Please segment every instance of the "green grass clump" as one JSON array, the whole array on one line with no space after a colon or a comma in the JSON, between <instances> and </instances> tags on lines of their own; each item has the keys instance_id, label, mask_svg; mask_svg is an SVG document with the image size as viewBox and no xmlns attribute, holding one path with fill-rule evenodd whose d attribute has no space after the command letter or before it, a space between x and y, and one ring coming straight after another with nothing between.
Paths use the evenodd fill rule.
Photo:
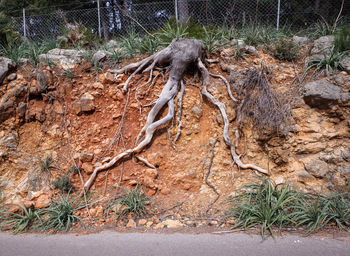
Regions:
<instances>
[{"instance_id":1,"label":"green grass clump","mask_svg":"<svg viewBox=\"0 0 350 256\"><path fill-rule=\"evenodd\" d=\"M204 36L201 41L204 46L207 53L210 54L211 54L218 49L221 44L221 40L219 39L222 39L215 29L210 27L208 28L207 28L203 26L204 32Z\"/></svg>"},{"instance_id":2,"label":"green grass clump","mask_svg":"<svg viewBox=\"0 0 350 256\"><path fill-rule=\"evenodd\" d=\"M45 54L50 50L56 47L56 42L52 39L47 39L40 42L34 42L27 40L20 42L12 43L5 46L0 44L0 55L11 59L18 64L21 58L25 58L29 59L31 64L35 67L40 63L39 56L41 54Z\"/></svg>"},{"instance_id":3,"label":"green grass clump","mask_svg":"<svg viewBox=\"0 0 350 256\"><path fill-rule=\"evenodd\" d=\"M157 51L158 48L160 44L160 42L157 37L145 36L142 40L140 44L140 52L144 54L150 54L150 55Z\"/></svg>"},{"instance_id":4,"label":"green grass clump","mask_svg":"<svg viewBox=\"0 0 350 256\"><path fill-rule=\"evenodd\" d=\"M161 45L165 46L169 45L172 41L174 39L184 38L189 36L188 29L188 27L184 24L167 22L161 30L155 33L155 35L159 38L160 42Z\"/></svg>"},{"instance_id":5,"label":"green grass clump","mask_svg":"<svg viewBox=\"0 0 350 256\"><path fill-rule=\"evenodd\" d=\"M276 43L273 50L273 55L278 59L284 61L293 61L297 59L298 55L298 47L290 40L284 38L280 38Z\"/></svg>"},{"instance_id":6,"label":"green grass clump","mask_svg":"<svg viewBox=\"0 0 350 256\"><path fill-rule=\"evenodd\" d=\"M312 195L304 195L298 203L294 208L294 218L297 226L303 226L307 233L308 234L326 226L328 224L332 223L336 226L344 229L350 227L350 201L348 193L337 193L326 196L320 194Z\"/></svg>"},{"instance_id":7,"label":"green grass clump","mask_svg":"<svg viewBox=\"0 0 350 256\"><path fill-rule=\"evenodd\" d=\"M52 200L51 204L48 208L43 211L43 221L41 225L41 229L46 230L54 230L54 232L63 231L68 231L71 227L74 222L80 221L85 227L85 224L82 219L81 219L73 213L82 205L75 203L75 201L69 198L69 193L64 197L59 194L59 200Z\"/></svg>"},{"instance_id":8,"label":"green grass clump","mask_svg":"<svg viewBox=\"0 0 350 256\"><path fill-rule=\"evenodd\" d=\"M291 186L287 185L280 186L276 185L271 180L265 179L260 182L247 185L242 188L240 194L229 199L231 206L227 213L227 217L233 217L238 221L234 227L235 228L241 228L246 229L260 225L261 227L261 236L264 238L268 230L273 237L273 227L277 227L281 228L292 223L293 223L292 203L298 199L298 193Z\"/></svg>"},{"instance_id":9,"label":"green grass clump","mask_svg":"<svg viewBox=\"0 0 350 256\"><path fill-rule=\"evenodd\" d=\"M126 54L129 58L133 58L136 55L140 48L140 44L141 40L139 36L133 28L126 36L122 37L121 43L122 47Z\"/></svg>"},{"instance_id":10,"label":"green grass clump","mask_svg":"<svg viewBox=\"0 0 350 256\"><path fill-rule=\"evenodd\" d=\"M35 226L37 223L41 222L41 218L40 213L33 208L26 208L26 207L22 205L21 208L21 213L15 213L3 211L2 213L1 222L0 228L2 229L4 226L8 229L12 230L15 234L28 230Z\"/></svg>"},{"instance_id":11,"label":"green grass clump","mask_svg":"<svg viewBox=\"0 0 350 256\"><path fill-rule=\"evenodd\" d=\"M109 209L113 209L117 206L119 206L116 212L119 216L123 216L128 214L129 213L134 213L136 217L137 216L141 216L146 214L147 212L147 206L150 202L150 198L143 192L139 186L138 186L134 189L128 189L124 188L123 191L119 197L111 202L108 207Z\"/></svg>"},{"instance_id":12,"label":"green grass clump","mask_svg":"<svg viewBox=\"0 0 350 256\"><path fill-rule=\"evenodd\" d=\"M47 154L44 159L40 160L40 168L42 171L49 172L50 170L51 169L56 168L53 164L54 162L51 156Z\"/></svg>"},{"instance_id":13,"label":"green grass clump","mask_svg":"<svg viewBox=\"0 0 350 256\"><path fill-rule=\"evenodd\" d=\"M288 37L292 34L291 33L290 29L287 27L283 27L278 30L277 31L275 27L270 26L252 25L251 25L241 29L238 34L239 34L239 38L244 38L244 42L248 45L257 46L257 45L266 44L277 40L281 37Z\"/></svg>"},{"instance_id":14,"label":"green grass clump","mask_svg":"<svg viewBox=\"0 0 350 256\"><path fill-rule=\"evenodd\" d=\"M349 51L339 52L335 50L333 46L330 50L329 54L324 54L323 58L312 58L308 61L306 71L304 72L308 72L309 70L314 68L314 73L321 70L324 70L327 76L336 70L342 70L345 68L341 65L341 61L343 58Z\"/></svg>"},{"instance_id":15,"label":"green grass clump","mask_svg":"<svg viewBox=\"0 0 350 256\"><path fill-rule=\"evenodd\" d=\"M335 43L334 41L335 50L338 52L343 52L350 51L350 27L346 26L343 26L335 35Z\"/></svg>"}]
</instances>

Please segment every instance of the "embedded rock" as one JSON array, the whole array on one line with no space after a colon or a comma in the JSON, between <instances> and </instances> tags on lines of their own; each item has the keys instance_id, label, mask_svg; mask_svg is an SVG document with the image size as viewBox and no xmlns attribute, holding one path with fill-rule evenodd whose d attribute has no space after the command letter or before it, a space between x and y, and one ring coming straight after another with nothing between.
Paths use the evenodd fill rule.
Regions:
<instances>
[{"instance_id":1,"label":"embedded rock","mask_svg":"<svg viewBox=\"0 0 350 256\"><path fill-rule=\"evenodd\" d=\"M293 36L293 43L296 45L301 45L299 46L306 45L310 42L309 38L305 37Z\"/></svg>"},{"instance_id":2,"label":"embedded rock","mask_svg":"<svg viewBox=\"0 0 350 256\"><path fill-rule=\"evenodd\" d=\"M42 61L50 61L59 65L62 66L63 69L68 70L76 67L77 64L81 63L85 52L80 50L80 51L72 49L62 49L57 48L55 49L49 50L47 54L43 54L39 55L39 60Z\"/></svg>"},{"instance_id":3,"label":"embedded rock","mask_svg":"<svg viewBox=\"0 0 350 256\"><path fill-rule=\"evenodd\" d=\"M322 160L316 159L315 160L308 162L305 163L305 168L309 173L315 177L320 178L321 178L325 177L329 170L328 164Z\"/></svg>"},{"instance_id":4,"label":"embedded rock","mask_svg":"<svg viewBox=\"0 0 350 256\"><path fill-rule=\"evenodd\" d=\"M330 53L330 49L332 48L335 39L334 36L323 36L318 39L314 41L314 45L311 51L312 54L324 54L326 55Z\"/></svg>"},{"instance_id":5,"label":"embedded rock","mask_svg":"<svg viewBox=\"0 0 350 256\"><path fill-rule=\"evenodd\" d=\"M4 57L0 57L0 85L1 85L3 81L6 76L11 70L15 68L16 64L10 59Z\"/></svg>"},{"instance_id":6,"label":"embedded rock","mask_svg":"<svg viewBox=\"0 0 350 256\"><path fill-rule=\"evenodd\" d=\"M305 103L312 107L314 107L322 109L326 109L335 104L348 101L350 98L350 93L341 93L341 88L325 80L320 80L308 83L304 86L303 98Z\"/></svg>"}]
</instances>

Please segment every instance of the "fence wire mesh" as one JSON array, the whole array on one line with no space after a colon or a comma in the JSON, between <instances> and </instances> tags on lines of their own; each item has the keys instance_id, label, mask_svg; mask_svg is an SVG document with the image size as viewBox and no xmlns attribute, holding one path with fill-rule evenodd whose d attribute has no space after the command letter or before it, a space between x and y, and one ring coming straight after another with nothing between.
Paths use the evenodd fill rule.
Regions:
<instances>
[{"instance_id":1,"label":"fence wire mesh","mask_svg":"<svg viewBox=\"0 0 350 256\"><path fill-rule=\"evenodd\" d=\"M143 3L133 3L133 1L125 1L121 4L117 1L101 0L100 15L98 15L97 1L90 1L95 5L93 8L73 10L61 10L43 14L39 14L31 15L31 10L26 10L25 23L24 27L24 16L12 17L12 28L22 34L34 40L39 40L45 38L54 38L65 33L68 23L77 23L82 24L92 32L98 34L99 30L105 38L126 34L131 30L138 32L154 31L160 28L171 19L188 20L188 19L201 24L218 26L225 25L237 28L247 26L251 24L276 27L278 21L280 27L284 26L296 29L306 28L319 21L329 25L335 21L341 7L341 1L326 1L310 0L300 1L296 0L280 1L280 8L278 8L278 0L179 0ZM350 18L350 1L345 1L341 15Z\"/></svg>"}]
</instances>

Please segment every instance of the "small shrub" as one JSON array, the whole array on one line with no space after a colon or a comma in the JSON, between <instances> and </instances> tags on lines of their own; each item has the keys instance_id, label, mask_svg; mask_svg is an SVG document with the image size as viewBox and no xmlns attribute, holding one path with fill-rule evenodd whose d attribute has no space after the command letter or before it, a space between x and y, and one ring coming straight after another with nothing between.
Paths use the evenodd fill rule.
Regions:
<instances>
[{"instance_id":1,"label":"small shrub","mask_svg":"<svg viewBox=\"0 0 350 256\"><path fill-rule=\"evenodd\" d=\"M343 26L335 35L335 41L334 43L335 49L337 52L341 52L350 51L350 28L346 26Z\"/></svg>"},{"instance_id":2,"label":"small shrub","mask_svg":"<svg viewBox=\"0 0 350 256\"><path fill-rule=\"evenodd\" d=\"M278 59L284 61L292 61L297 59L298 55L298 49L291 40L286 40L288 39L281 38L281 39L277 41L273 50L273 55Z\"/></svg>"},{"instance_id":3,"label":"small shrub","mask_svg":"<svg viewBox=\"0 0 350 256\"><path fill-rule=\"evenodd\" d=\"M138 186L134 189L127 189L125 188L120 196L109 204L108 208L111 209L118 205L122 207L119 207L119 209L116 209L116 213L120 216L123 216L131 212L135 214L136 216L140 216L145 215L147 212L146 206L150 203L150 198L143 192L139 186Z\"/></svg>"},{"instance_id":4,"label":"small shrub","mask_svg":"<svg viewBox=\"0 0 350 256\"><path fill-rule=\"evenodd\" d=\"M247 185L242 188L239 195L229 198L229 202L231 203L231 209L228 210L227 217L234 217L237 221L236 225L232 228L242 228L247 229L261 224L261 236L264 238L267 231L273 236L273 226L281 228L292 223L293 223L293 215L291 206L298 198L299 194L293 188L288 185L280 186L275 185L272 180L265 179L260 182Z\"/></svg>"},{"instance_id":5,"label":"small shrub","mask_svg":"<svg viewBox=\"0 0 350 256\"><path fill-rule=\"evenodd\" d=\"M67 193L71 192L74 188L74 187L68 175L64 175L61 177L57 177L52 183L55 189L59 189L62 193Z\"/></svg>"},{"instance_id":6,"label":"small shrub","mask_svg":"<svg viewBox=\"0 0 350 256\"><path fill-rule=\"evenodd\" d=\"M116 62L120 62L121 59L124 58L124 57L121 51L119 50L114 49L111 51L111 55L108 56L112 59L112 60Z\"/></svg>"},{"instance_id":7,"label":"small shrub","mask_svg":"<svg viewBox=\"0 0 350 256\"><path fill-rule=\"evenodd\" d=\"M319 21L310 26L305 32L311 39L317 39L320 37L330 35L334 33L332 26L330 25L326 22L322 20L319 20Z\"/></svg>"},{"instance_id":8,"label":"small shrub","mask_svg":"<svg viewBox=\"0 0 350 256\"><path fill-rule=\"evenodd\" d=\"M53 200L51 204L48 208L43 211L43 221L41 225L41 229L46 230L54 230L54 232L63 231L61 230L67 231L71 228L72 224L79 221L85 226L85 224L82 219L81 219L73 213L81 206L69 198L69 194L68 193L67 196L63 198L60 194L58 201Z\"/></svg>"},{"instance_id":9,"label":"small shrub","mask_svg":"<svg viewBox=\"0 0 350 256\"><path fill-rule=\"evenodd\" d=\"M42 171L49 172L50 170L51 169L56 168L53 164L54 161L53 160L51 156L47 154L43 160L40 160L40 167Z\"/></svg>"},{"instance_id":10,"label":"small shrub","mask_svg":"<svg viewBox=\"0 0 350 256\"><path fill-rule=\"evenodd\" d=\"M2 223L0 227L2 228L4 226L8 229L12 230L15 234L28 230L33 227L35 223L40 222L41 222L41 217L39 213L34 209L30 208L26 208L26 207L22 205L21 208L21 214L15 213L10 212L12 213L3 212L3 217Z\"/></svg>"},{"instance_id":11,"label":"small shrub","mask_svg":"<svg viewBox=\"0 0 350 256\"><path fill-rule=\"evenodd\" d=\"M240 38L244 38L244 40L247 45L251 45L256 46L260 44L266 44L273 41L277 40L281 37L286 36L290 36L291 32L289 28L287 27L283 27L281 28L277 31L275 27L269 26L251 25L244 28L240 31L239 32L239 36Z\"/></svg>"},{"instance_id":12,"label":"small shrub","mask_svg":"<svg viewBox=\"0 0 350 256\"><path fill-rule=\"evenodd\" d=\"M69 78L67 79L72 79L76 78L76 77L73 71L69 69L68 69L64 71L62 75L62 77Z\"/></svg>"}]
</instances>

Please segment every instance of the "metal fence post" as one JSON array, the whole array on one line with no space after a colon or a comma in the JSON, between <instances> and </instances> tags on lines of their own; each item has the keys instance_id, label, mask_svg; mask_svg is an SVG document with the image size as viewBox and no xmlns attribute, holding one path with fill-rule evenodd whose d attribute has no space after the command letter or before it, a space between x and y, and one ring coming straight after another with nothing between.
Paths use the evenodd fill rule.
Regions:
<instances>
[{"instance_id":1,"label":"metal fence post","mask_svg":"<svg viewBox=\"0 0 350 256\"><path fill-rule=\"evenodd\" d=\"M97 1L98 15L98 28L99 38L101 38L101 22L100 7L100 0Z\"/></svg>"},{"instance_id":2,"label":"metal fence post","mask_svg":"<svg viewBox=\"0 0 350 256\"><path fill-rule=\"evenodd\" d=\"M175 14L176 22L178 22L178 0L175 0Z\"/></svg>"},{"instance_id":3,"label":"metal fence post","mask_svg":"<svg viewBox=\"0 0 350 256\"><path fill-rule=\"evenodd\" d=\"M278 32L279 29L280 15L280 0L278 0L277 16L277 21L276 28Z\"/></svg>"},{"instance_id":4,"label":"metal fence post","mask_svg":"<svg viewBox=\"0 0 350 256\"><path fill-rule=\"evenodd\" d=\"M26 19L25 8L23 8L23 25L24 37L27 37L26 28Z\"/></svg>"}]
</instances>

